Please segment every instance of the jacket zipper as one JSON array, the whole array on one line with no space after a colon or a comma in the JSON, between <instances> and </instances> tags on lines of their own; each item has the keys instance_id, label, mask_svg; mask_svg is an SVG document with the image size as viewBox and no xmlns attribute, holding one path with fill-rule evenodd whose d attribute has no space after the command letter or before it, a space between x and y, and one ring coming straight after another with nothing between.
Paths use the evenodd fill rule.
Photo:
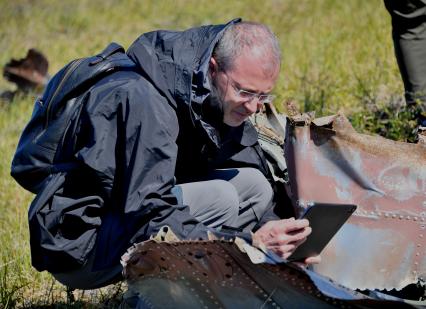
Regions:
<instances>
[{"instance_id":1,"label":"jacket zipper","mask_svg":"<svg viewBox=\"0 0 426 309\"><path fill-rule=\"evenodd\" d=\"M71 64L61 81L59 85L56 89L52 97L49 101L46 112L46 116L45 129L48 126L50 118L49 116L52 103L57 95L61 89L64 83L67 79L67 78L75 69L84 59L85 58L83 58L73 61Z\"/></svg>"}]
</instances>

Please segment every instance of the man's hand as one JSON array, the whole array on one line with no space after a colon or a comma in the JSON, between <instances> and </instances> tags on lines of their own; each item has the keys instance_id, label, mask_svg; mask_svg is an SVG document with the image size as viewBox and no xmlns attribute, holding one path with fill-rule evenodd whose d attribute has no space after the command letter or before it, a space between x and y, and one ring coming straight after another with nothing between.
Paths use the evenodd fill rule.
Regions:
<instances>
[{"instance_id":1,"label":"man's hand","mask_svg":"<svg viewBox=\"0 0 426 309\"><path fill-rule=\"evenodd\" d=\"M309 226L309 221L305 219L297 220L290 218L291 219L286 219L274 221L269 221L253 234L253 246L264 249L270 250L282 258L287 259L295 249L306 240L306 237L310 234L312 230ZM313 264L318 263L322 260L319 255L314 257L310 257L305 260L305 264Z\"/></svg>"}]
</instances>

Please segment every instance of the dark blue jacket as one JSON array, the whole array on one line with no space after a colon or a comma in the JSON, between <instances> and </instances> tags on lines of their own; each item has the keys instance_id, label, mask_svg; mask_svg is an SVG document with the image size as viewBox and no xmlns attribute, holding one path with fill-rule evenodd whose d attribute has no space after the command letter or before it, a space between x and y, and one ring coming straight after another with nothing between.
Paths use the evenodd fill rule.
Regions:
<instances>
[{"instance_id":1,"label":"dark blue jacket","mask_svg":"<svg viewBox=\"0 0 426 309\"><path fill-rule=\"evenodd\" d=\"M220 107L208 114L203 113L202 105L209 101L210 86L207 77L208 64L214 47L227 25L217 25L190 29L182 32L157 31L144 34L136 40L126 53L137 64L138 70L113 73L104 78L78 99L85 101L80 116L73 125L75 134L67 137L75 150L72 155L73 169L52 174L31 205L29 213L33 265L39 270L61 272L77 268L86 261L88 254L96 247L95 270L119 263L119 258L132 243L142 241L157 233L162 226L168 225L177 236L183 239L206 239L208 228L191 216L188 207L180 204L171 191L176 182L195 181L213 169L217 168L251 166L259 169L269 178L267 166L257 140L257 134L249 121L237 128L228 128L226 138L218 132L223 129L213 121L207 119L222 119Z\"/></svg>"}]
</instances>

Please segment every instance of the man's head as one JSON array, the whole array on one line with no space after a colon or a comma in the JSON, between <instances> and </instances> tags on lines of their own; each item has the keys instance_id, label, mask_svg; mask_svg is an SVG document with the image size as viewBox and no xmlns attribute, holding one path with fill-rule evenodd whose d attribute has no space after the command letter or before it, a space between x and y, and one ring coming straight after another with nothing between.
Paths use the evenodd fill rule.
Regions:
<instances>
[{"instance_id":1,"label":"man's head","mask_svg":"<svg viewBox=\"0 0 426 309\"><path fill-rule=\"evenodd\" d=\"M251 115L259 109L264 102L271 99L270 94L278 78L280 67L280 50L276 37L267 26L261 24L249 22L241 22L228 27L215 48L211 59L209 68L212 85L212 99L219 100L223 110L223 122L230 126L239 126Z\"/></svg>"}]
</instances>

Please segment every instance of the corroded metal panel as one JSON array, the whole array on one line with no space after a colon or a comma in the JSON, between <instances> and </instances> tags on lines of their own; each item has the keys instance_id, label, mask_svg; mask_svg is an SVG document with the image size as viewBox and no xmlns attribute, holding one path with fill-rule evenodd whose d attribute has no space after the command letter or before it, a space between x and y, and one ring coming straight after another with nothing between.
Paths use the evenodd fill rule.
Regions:
<instances>
[{"instance_id":1,"label":"corroded metal panel","mask_svg":"<svg viewBox=\"0 0 426 309\"><path fill-rule=\"evenodd\" d=\"M426 150L425 144L412 144L393 141L376 136L363 135L356 132L344 116L334 116L316 120L304 125L296 125L288 126L285 148L285 153L290 179L291 197L299 212L311 202L349 203L358 205L358 209L322 253L322 261L315 270L351 288L368 289L382 289L401 288L420 279L426 280Z\"/></svg>"},{"instance_id":2,"label":"corroded metal panel","mask_svg":"<svg viewBox=\"0 0 426 309\"><path fill-rule=\"evenodd\" d=\"M124 272L129 288L121 308L261 308L373 308L394 307L402 308L411 306L400 299L386 300L372 298L338 285L330 280L290 263L270 264L253 264L246 253L242 251L234 242L222 241L192 241L160 242L152 240L135 245L123 256Z\"/></svg>"}]
</instances>

